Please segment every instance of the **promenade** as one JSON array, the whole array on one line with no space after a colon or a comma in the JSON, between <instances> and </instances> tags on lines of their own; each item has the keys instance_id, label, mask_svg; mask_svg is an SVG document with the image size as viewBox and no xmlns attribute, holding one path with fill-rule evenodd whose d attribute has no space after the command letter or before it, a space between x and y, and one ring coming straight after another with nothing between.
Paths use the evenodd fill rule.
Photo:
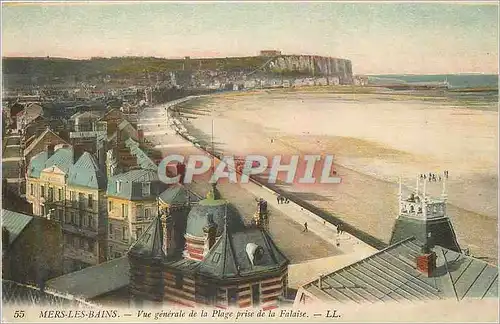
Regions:
<instances>
[{"instance_id":1,"label":"promenade","mask_svg":"<svg viewBox=\"0 0 500 324\"><path fill-rule=\"evenodd\" d=\"M338 234L335 226L325 221L320 217L291 201L287 204L277 204L277 193L266 187L251 181L246 184L239 184L221 183L218 187L222 195L232 203L245 218L248 223L256 210L256 199L261 198L267 200L270 212L270 234L283 252L292 261L291 269L296 269L290 273L291 288L296 288L299 284L315 278L326 271L330 271L350 264L376 252L377 250L346 232ZM141 123L146 138L165 154L207 154L204 150L184 138L187 134L182 136L176 133L184 131L179 123L175 123L163 114L166 105L146 109L142 114L142 118L148 118L148 123ZM207 183L196 182L189 185L190 189L202 195L206 193L209 187ZM304 225L307 221L308 230L304 232Z\"/></svg>"}]
</instances>

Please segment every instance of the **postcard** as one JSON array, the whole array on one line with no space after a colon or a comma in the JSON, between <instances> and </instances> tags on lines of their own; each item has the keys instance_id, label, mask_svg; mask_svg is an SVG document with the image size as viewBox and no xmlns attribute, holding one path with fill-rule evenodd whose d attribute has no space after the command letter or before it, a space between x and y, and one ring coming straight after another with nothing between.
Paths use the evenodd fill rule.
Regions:
<instances>
[{"instance_id":1,"label":"postcard","mask_svg":"<svg viewBox=\"0 0 500 324\"><path fill-rule=\"evenodd\" d=\"M2 321L10 323L161 322L323 323L342 322L498 322L498 8L496 1L403 1L205 1L193 2L143 1L47 1L41 2L3 1L2 14Z\"/></svg>"}]
</instances>

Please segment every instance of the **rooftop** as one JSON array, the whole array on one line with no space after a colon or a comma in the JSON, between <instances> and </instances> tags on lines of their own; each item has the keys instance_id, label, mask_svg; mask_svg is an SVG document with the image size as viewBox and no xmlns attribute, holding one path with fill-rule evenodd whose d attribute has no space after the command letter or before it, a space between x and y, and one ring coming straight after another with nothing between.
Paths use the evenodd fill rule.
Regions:
<instances>
[{"instance_id":1,"label":"rooftop","mask_svg":"<svg viewBox=\"0 0 500 324\"><path fill-rule=\"evenodd\" d=\"M9 232L9 244L12 244L15 240L32 220L33 218L32 216L3 209L2 210L2 226L7 228Z\"/></svg>"},{"instance_id":2,"label":"rooftop","mask_svg":"<svg viewBox=\"0 0 500 324\"><path fill-rule=\"evenodd\" d=\"M391 246L362 260L326 275L303 286L306 291L324 301L347 302L410 301L440 299L446 299L450 298L460 300L467 298L479 298L498 297L498 268L485 262L436 245L433 249L437 256L436 270L429 278L416 269L416 256L420 254L422 243L412 237Z\"/></svg>"},{"instance_id":3,"label":"rooftop","mask_svg":"<svg viewBox=\"0 0 500 324\"><path fill-rule=\"evenodd\" d=\"M127 257L122 257L74 272L49 280L46 285L49 288L64 293L70 294L85 299L91 299L103 294L125 287L129 284L129 265Z\"/></svg>"}]
</instances>

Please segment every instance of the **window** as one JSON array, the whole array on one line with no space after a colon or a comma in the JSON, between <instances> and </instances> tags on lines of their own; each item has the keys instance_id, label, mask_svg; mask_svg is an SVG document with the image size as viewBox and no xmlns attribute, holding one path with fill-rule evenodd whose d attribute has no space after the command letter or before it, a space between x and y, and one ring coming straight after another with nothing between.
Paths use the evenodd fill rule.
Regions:
<instances>
[{"instance_id":1,"label":"window","mask_svg":"<svg viewBox=\"0 0 500 324\"><path fill-rule=\"evenodd\" d=\"M145 214L145 218L148 219L151 217L151 212L150 208L145 208L144 212Z\"/></svg>"},{"instance_id":2,"label":"window","mask_svg":"<svg viewBox=\"0 0 500 324\"><path fill-rule=\"evenodd\" d=\"M45 197L45 188L42 184L41 189L41 197Z\"/></svg>"},{"instance_id":3,"label":"window","mask_svg":"<svg viewBox=\"0 0 500 324\"><path fill-rule=\"evenodd\" d=\"M34 185L32 184L30 184L30 195L34 196L32 195L34 195Z\"/></svg>"},{"instance_id":4,"label":"window","mask_svg":"<svg viewBox=\"0 0 500 324\"><path fill-rule=\"evenodd\" d=\"M85 227L86 225L86 218L82 215L80 215L80 227Z\"/></svg>"},{"instance_id":5,"label":"window","mask_svg":"<svg viewBox=\"0 0 500 324\"><path fill-rule=\"evenodd\" d=\"M89 208L93 208L93 196L92 194L88 194L88 206Z\"/></svg>"},{"instance_id":6,"label":"window","mask_svg":"<svg viewBox=\"0 0 500 324\"><path fill-rule=\"evenodd\" d=\"M85 196L83 193L79 193L78 196L78 200L80 204L84 204Z\"/></svg>"},{"instance_id":7,"label":"window","mask_svg":"<svg viewBox=\"0 0 500 324\"><path fill-rule=\"evenodd\" d=\"M112 201L109 201L108 204L108 211L112 211L113 207Z\"/></svg>"},{"instance_id":8,"label":"window","mask_svg":"<svg viewBox=\"0 0 500 324\"><path fill-rule=\"evenodd\" d=\"M150 194L151 183L149 182L147 182L142 184L142 193L144 197L149 196Z\"/></svg>"},{"instance_id":9,"label":"window","mask_svg":"<svg viewBox=\"0 0 500 324\"><path fill-rule=\"evenodd\" d=\"M127 237L127 229L128 228L124 227L122 229L122 237L123 241L127 241L128 240Z\"/></svg>"},{"instance_id":10,"label":"window","mask_svg":"<svg viewBox=\"0 0 500 324\"><path fill-rule=\"evenodd\" d=\"M85 241L82 237L81 239L80 237L79 244L80 249L83 249L81 250L85 249Z\"/></svg>"},{"instance_id":11,"label":"window","mask_svg":"<svg viewBox=\"0 0 500 324\"><path fill-rule=\"evenodd\" d=\"M94 252L94 242L91 240L89 240L88 243L88 251L90 252Z\"/></svg>"},{"instance_id":12,"label":"window","mask_svg":"<svg viewBox=\"0 0 500 324\"><path fill-rule=\"evenodd\" d=\"M71 212L71 223L75 225L77 224L76 215L76 213L75 212Z\"/></svg>"},{"instance_id":13,"label":"window","mask_svg":"<svg viewBox=\"0 0 500 324\"><path fill-rule=\"evenodd\" d=\"M227 291L228 295L228 302L230 306L232 306L236 305L237 301L237 289L233 288L229 288Z\"/></svg>"},{"instance_id":14,"label":"window","mask_svg":"<svg viewBox=\"0 0 500 324\"><path fill-rule=\"evenodd\" d=\"M136 215L137 220L142 220L144 216L144 206L142 205L137 205L137 217Z\"/></svg>"},{"instance_id":15,"label":"window","mask_svg":"<svg viewBox=\"0 0 500 324\"><path fill-rule=\"evenodd\" d=\"M73 239L72 246L76 249L79 245L79 241L80 241L78 237L73 237Z\"/></svg>"},{"instance_id":16,"label":"window","mask_svg":"<svg viewBox=\"0 0 500 324\"><path fill-rule=\"evenodd\" d=\"M136 230L136 238L138 239L142 234L142 228L138 227Z\"/></svg>"},{"instance_id":17,"label":"window","mask_svg":"<svg viewBox=\"0 0 500 324\"><path fill-rule=\"evenodd\" d=\"M183 276L181 274L177 274L175 278L175 288L180 289L182 288L183 284Z\"/></svg>"},{"instance_id":18,"label":"window","mask_svg":"<svg viewBox=\"0 0 500 324\"><path fill-rule=\"evenodd\" d=\"M43 205L41 205L41 214L44 218L46 215L45 210L45 206Z\"/></svg>"},{"instance_id":19,"label":"window","mask_svg":"<svg viewBox=\"0 0 500 324\"><path fill-rule=\"evenodd\" d=\"M92 216L90 215L88 215L87 218L88 218L87 222L87 226L90 228L93 228Z\"/></svg>"},{"instance_id":20,"label":"window","mask_svg":"<svg viewBox=\"0 0 500 324\"><path fill-rule=\"evenodd\" d=\"M62 190L60 187L58 190L58 199L59 201L63 200Z\"/></svg>"},{"instance_id":21,"label":"window","mask_svg":"<svg viewBox=\"0 0 500 324\"><path fill-rule=\"evenodd\" d=\"M253 306L259 306L260 302L260 289L259 284L254 284L256 285L252 285L252 298Z\"/></svg>"},{"instance_id":22,"label":"window","mask_svg":"<svg viewBox=\"0 0 500 324\"><path fill-rule=\"evenodd\" d=\"M112 224L109 224L109 234L112 235L113 233L113 229Z\"/></svg>"},{"instance_id":23,"label":"window","mask_svg":"<svg viewBox=\"0 0 500 324\"><path fill-rule=\"evenodd\" d=\"M53 192L53 188L50 188L49 186L48 191L48 200L51 201L52 201L54 197Z\"/></svg>"},{"instance_id":24,"label":"window","mask_svg":"<svg viewBox=\"0 0 500 324\"><path fill-rule=\"evenodd\" d=\"M122 217L128 217L128 205L126 204L122 204Z\"/></svg>"},{"instance_id":25,"label":"window","mask_svg":"<svg viewBox=\"0 0 500 324\"><path fill-rule=\"evenodd\" d=\"M118 194L121 190L121 181L117 180L119 181L116 181L116 190Z\"/></svg>"}]
</instances>

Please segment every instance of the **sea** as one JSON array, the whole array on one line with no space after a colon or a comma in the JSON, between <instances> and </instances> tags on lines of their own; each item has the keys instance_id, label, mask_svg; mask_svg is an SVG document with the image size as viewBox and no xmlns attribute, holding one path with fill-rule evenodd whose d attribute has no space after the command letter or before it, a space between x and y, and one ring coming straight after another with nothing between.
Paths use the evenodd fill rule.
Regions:
<instances>
[{"instance_id":1,"label":"sea","mask_svg":"<svg viewBox=\"0 0 500 324\"><path fill-rule=\"evenodd\" d=\"M394 83L428 82L442 82L447 81L452 89L469 88L498 88L499 75L491 74L450 74L428 75L404 75L406 74L398 75L392 74L390 75L369 75L368 78L369 82L374 84L379 83L396 82Z\"/></svg>"}]
</instances>

